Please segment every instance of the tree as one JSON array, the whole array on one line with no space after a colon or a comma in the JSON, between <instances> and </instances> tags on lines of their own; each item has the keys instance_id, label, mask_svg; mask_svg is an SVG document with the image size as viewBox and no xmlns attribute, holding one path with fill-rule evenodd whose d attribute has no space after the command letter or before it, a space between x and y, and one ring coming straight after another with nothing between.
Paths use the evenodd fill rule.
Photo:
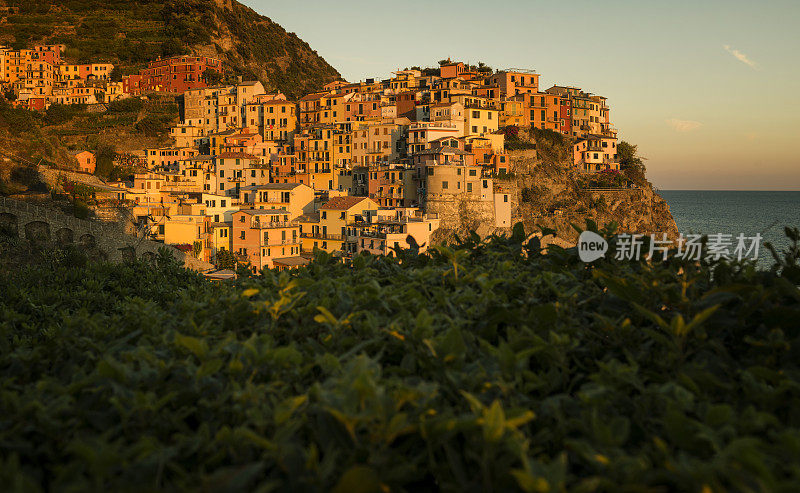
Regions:
<instances>
[{"instance_id":1,"label":"tree","mask_svg":"<svg viewBox=\"0 0 800 493\"><path fill-rule=\"evenodd\" d=\"M114 147L110 145L100 145L96 151L96 165L95 174L102 177L109 178L113 174L114 168L114 160L116 156L116 151Z\"/></svg>"},{"instance_id":2,"label":"tree","mask_svg":"<svg viewBox=\"0 0 800 493\"><path fill-rule=\"evenodd\" d=\"M646 183L646 168L644 164L644 158L638 157L638 146L629 143L625 141L620 141L617 146L617 154L621 169L626 178L637 184L642 185Z\"/></svg>"},{"instance_id":3,"label":"tree","mask_svg":"<svg viewBox=\"0 0 800 493\"><path fill-rule=\"evenodd\" d=\"M223 75L219 72L211 68L208 68L203 72L202 77L207 85L212 86L217 85L221 83L223 79Z\"/></svg>"},{"instance_id":4,"label":"tree","mask_svg":"<svg viewBox=\"0 0 800 493\"><path fill-rule=\"evenodd\" d=\"M109 76L112 82L120 82L122 79L122 72L119 66L120 65L116 65L112 70Z\"/></svg>"},{"instance_id":5,"label":"tree","mask_svg":"<svg viewBox=\"0 0 800 493\"><path fill-rule=\"evenodd\" d=\"M226 269L235 270L237 266L237 261L235 255L229 250L219 250L216 254L216 267L219 269Z\"/></svg>"}]
</instances>

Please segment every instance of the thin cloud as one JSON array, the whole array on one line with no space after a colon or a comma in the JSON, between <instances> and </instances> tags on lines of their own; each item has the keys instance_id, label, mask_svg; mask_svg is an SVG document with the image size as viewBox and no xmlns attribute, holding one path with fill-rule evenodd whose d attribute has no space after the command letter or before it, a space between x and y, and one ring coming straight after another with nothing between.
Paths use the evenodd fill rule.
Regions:
<instances>
[{"instance_id":1,"label":"thin cloud","mask_svg":"<svg viewBox=\"0 0 800 493\"><path fill-rule=\"evenodd\" d=\"M747 55L736 49L735 49L728 45L724 45L723 48L729 53L737 59L743 63L754 69L757 69L757 64L753 61L748 58Z\"/></svg>"},{"instance_id":2,"label":"thin cloud","mask_svg":"<svg viewBox=\"0 0 800 493\"><path fill-rule=\"evenodd\" d=\"M665 120L667 121L665 122L678 132L689 132L697 129L703 125L701 122L694 121L688 120L682 120L674 118Z\"/></svg>"}]
</instances>

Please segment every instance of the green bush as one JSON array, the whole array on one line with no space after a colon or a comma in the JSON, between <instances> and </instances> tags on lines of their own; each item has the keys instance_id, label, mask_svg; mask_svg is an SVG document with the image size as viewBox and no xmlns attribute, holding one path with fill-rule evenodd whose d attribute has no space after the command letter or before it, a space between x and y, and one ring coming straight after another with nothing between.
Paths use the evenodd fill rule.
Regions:
<instances>
[{"instance_id":1,"label":"green bush","mask_svg":"<svg viewBox=\"0 0 800 493\"><path fill-rule=\"evenodd\" d=\"M17 136L26 133L35 132L38 128L37 124L40 120L40 115L23 108L14 108L4 99L0 101L0 126L5 126L11 134Z\"/></svg>"},{"instance_id":2,"label":"green bush","mask_svg":"<svg viewBox=\"0 0 800 493\"><path fill-rule=\"evenodd\" d=\"M44 118L43 118L45 125L58 125L66 123L85 111L86 105L74 105L52 104L48 108L44 113Z\"/></svg>"},{"instance_id":3,"label":"green bush","mask_svg":"<svg viewBox=\"0 0 800 493\"><path fill-rule=\"evenodd\" d=\"M138 113L144 106L144 102L142 99L135 97L120 99L110 102L107 106L107 113L111 114L118 113Z\"/></svg>"},{"instance_id":4,"label":"green bush","mask_svg":"<svg viewBox=\"0 0 800 493\"><path fill-rule=\"evenodd\" d=\"M168 115L147 115L135 124L135 130L141 134L152 137L161 135L168 132L170 123L173 119Z\"/></svg>"},{"instance_id":5,"label":"green bush","mask_svg":"<svg viewBox=\"0 0 800 493\"><path fill-rule=\"evenodd\" d=\"M358 256L349 267L323 253L308 267L292 273L267 272L232 285L208 283L162 257L156 269L140 264L25 269L0 274L0 382L0 483L30 490L166 490L247 491L796 491L800 485L800 375L798 371L800 299L796 247L773 271L759 272L752 265L671 260L652 264L601 259L588 267L571 251L552 247L545 256L517 227L513 237L481 243L474 236L461 245L435 248L429 255L400 254L399 259Z\"/></svg>"}]
</instances>

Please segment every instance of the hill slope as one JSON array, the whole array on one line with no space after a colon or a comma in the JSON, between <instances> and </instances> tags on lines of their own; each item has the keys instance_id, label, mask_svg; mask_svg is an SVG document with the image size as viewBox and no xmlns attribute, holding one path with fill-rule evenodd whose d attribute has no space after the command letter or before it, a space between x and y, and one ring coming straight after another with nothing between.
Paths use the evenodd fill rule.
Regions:
<instances>
[{"instance_id":1,"label":"hill slope","mask_svg":"<svg viewBox=\"0 0 800 493\"><path fill-rule=\"evenodd\" d=\"M313 91L321 85L339 77L339 73L303 41L266 17L233 0L54 0L0 0L0 42L19 48L36 42L63 43L68 46L67 58L77 61L103 60L120 65L123 73L134 72L156 57L188 53L220 57L227 62L229 70L248 79L260 79L271 89L278 89L293 97Z\"/></svg>"}]
</instances>

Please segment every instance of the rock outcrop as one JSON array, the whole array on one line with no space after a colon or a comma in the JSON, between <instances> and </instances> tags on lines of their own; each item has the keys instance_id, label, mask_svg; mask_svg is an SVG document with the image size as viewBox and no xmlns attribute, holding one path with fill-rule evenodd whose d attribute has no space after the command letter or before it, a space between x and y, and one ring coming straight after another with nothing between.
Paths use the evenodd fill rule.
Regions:
<instances>
[{"instance_id":1,"label":"rock outcrop","mask_svg":"<svg viewBox=\"0 0 800 493\"><path fill-rule=\"evenodd\" d=\"M526 232L531 233L547 228L555 229L557 238L556 243L562 245L575 245L578 234L573 225L584 228L587 220L592 220L600 227L616 222L618 232L649 234L666 234L671 240L678 236L677 226L664 199L660 197L649 183L642 185L631 185L619 176L580 173L570 164L548 164L534 157L530 153L511 151L513 177L495 180L495 185L509 192L512 205L512 225L522 221ZM453 215L443 218L440 228L433 237L434 242L452 242L456 236L463 238L471 231L476 231L481 237L508 232L508 229L487 227L483 225L477 228L471 215Z\"/></svg>"}]
</instances>

